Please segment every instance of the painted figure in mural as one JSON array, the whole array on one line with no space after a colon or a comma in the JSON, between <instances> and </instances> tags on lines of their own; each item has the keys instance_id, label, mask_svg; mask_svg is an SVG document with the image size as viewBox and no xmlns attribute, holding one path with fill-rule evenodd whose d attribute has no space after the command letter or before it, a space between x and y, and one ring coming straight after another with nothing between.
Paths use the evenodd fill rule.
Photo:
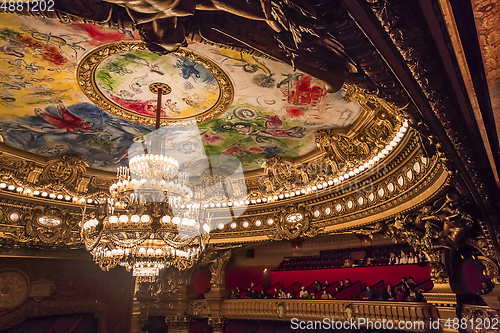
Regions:
<instances>
[{"instance_id":1,"label":"painted figure in mural","mask_svg":"<svg viewBox=\"0 0 500 333\"><path fill-rule=\"evenodd\" d=\"M35 114L49 123L61 130L73 133L77 131L86 132L90 131L93 124L92 122L87 122L80 118L75 116L68 111L64 105L60 104L57 108L60 116L58 116L45 112L40 109L35 109Z\"/></svg>"}]
</instances>

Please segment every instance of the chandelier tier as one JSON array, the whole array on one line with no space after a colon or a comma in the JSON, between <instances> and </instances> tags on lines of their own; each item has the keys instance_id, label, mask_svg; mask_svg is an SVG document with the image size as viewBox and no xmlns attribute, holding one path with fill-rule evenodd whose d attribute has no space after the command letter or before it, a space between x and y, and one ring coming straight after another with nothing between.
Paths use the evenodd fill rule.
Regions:
<instances>
[{"instance_id":1,"label":"chandelier tier","mask_svg":"<svg viewBox=\"0 0 500 333\"><path fill-rule=\"evenodd\" d=\"M131 271L139 282L154 281L164 267L173 266L180 270L186 269L194 265L203 251L209 239L210 223L210 216L206 216L201 204L192 201L193 193L188 184L188 174L179 172L179 163L175 158L166 155L161 143L165 139L158 130L149 134L150 152L133 156L129 161L129 168L119 167L117 174L117 181L111 185L109 197L101 200L91 218L83 224L81 233L87 249L91 252L96 263L104 270L120 265ZM158 96L156 129L159 129L160 111L162 88L157 88ZM145 141L142 146L146 147Z\"/></svg>"}]
</instances>

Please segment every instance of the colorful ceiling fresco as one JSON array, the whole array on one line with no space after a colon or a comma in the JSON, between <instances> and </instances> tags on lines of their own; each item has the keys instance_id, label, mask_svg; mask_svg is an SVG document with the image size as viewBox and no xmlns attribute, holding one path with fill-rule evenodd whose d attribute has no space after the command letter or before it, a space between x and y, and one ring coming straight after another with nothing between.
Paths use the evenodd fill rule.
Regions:
<instances>
[{"instance_id":1,"label":"colorful ceiling fresco","mask_svg":"<svg viewBox=\"0 0 500 333\"><path fill-rule=\"evenodd\" d=\"M78 155L92 167L113 171L120 165L126 165L129 146L151 131L152 127L107 112L93 103L82 92L76 80L76 70L84 57L97 48L138 39L136 34L128 31L107 29L87 24L63 24L52 20L0 14L0 134L5 144L44 156L55 156L65 154ZM195 146L207 155L221 155L237 157L246 171L259 168L267 156L297 157L316 149L314 133L317 129L349 126L361 112L359 104L342 101L343 91L327 93L322 82L299 72L284 64L234 51L191 42L187 50L211 61L228 76L235 89L231 104L219 118L197 125L201 140L182 140L182 145L190 149ZM178 55L159 56L138 50L111 56L101 62L94 73L95 87L109 102L138 115L153 116L155 96L147 88L152 82L164 82L172 88L172 92L163 98L162 117L168 118L192 117L208 109L221 99L221 87L209 66ZM205 167L196 168L196 163L190 160L189 165L192 174L199 173Z\"/></svg>"}]
</instances>

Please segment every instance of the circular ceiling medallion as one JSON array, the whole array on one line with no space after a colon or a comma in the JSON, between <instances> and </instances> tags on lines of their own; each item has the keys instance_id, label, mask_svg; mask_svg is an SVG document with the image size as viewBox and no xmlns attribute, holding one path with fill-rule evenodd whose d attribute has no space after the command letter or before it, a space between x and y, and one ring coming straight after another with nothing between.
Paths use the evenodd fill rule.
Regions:
<instances>
[{"instance_id":1,"label":"circular ceiling medallion","mask_svg":"<svg viewBox=\"0 0 500 333\"><path fill-rule=\"evenodd\" d=\"M157 94L160 89L162 90L162 95L166 95L170 93L172 91L171 87L167 84L160 82L156 82L149 85L149 89L152 93Z\"/></svg>"},{"instance_id":2,"label":"circular ceiling medallion","mask_svg":"<svg viewBox=\"0 0 500 333\"><path fill-rule=\"evenodd\" d=\"M153 126L155 122L158 86L169 95L162 99L161 114L161 125L193 118L200 124L217 118L226 112L231 105L234 97L234 88L228 75L214 62L191 51L180 49L164 56L160 56L148 51L144 43L140 42L120 42L102 46L92 51L83 58L78 67L77 74L77 80L83 92L91 101L104 110L121 118L143 124Z\"/></svg>"}]
</instances>

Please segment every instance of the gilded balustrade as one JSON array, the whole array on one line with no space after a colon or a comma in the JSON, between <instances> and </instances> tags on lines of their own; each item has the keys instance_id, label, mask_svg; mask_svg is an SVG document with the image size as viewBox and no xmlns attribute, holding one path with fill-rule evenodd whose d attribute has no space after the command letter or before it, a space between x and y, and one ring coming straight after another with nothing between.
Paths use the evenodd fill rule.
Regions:
<instances>
[{"instance_id":1,"label":"gilded balustrade","mask_svg":"<svg viewBox=\"0 0 500 333\"><path fill-rule=\"evenodd\" d=\"M293 318L304 321L313 320L311 321L327 319L343 321L353 319L363 318L374 321L392 321L395 323L402 321L423 321L427 325L430 320L436 320L438 316L436 309L432 304L413 302L356 301L346 300L286 300L272 299L268 300L244 299L239 300L224 300L222 306L222 316L227 319L260 319L289 321Z\"/></svg>"}]
</instances>

